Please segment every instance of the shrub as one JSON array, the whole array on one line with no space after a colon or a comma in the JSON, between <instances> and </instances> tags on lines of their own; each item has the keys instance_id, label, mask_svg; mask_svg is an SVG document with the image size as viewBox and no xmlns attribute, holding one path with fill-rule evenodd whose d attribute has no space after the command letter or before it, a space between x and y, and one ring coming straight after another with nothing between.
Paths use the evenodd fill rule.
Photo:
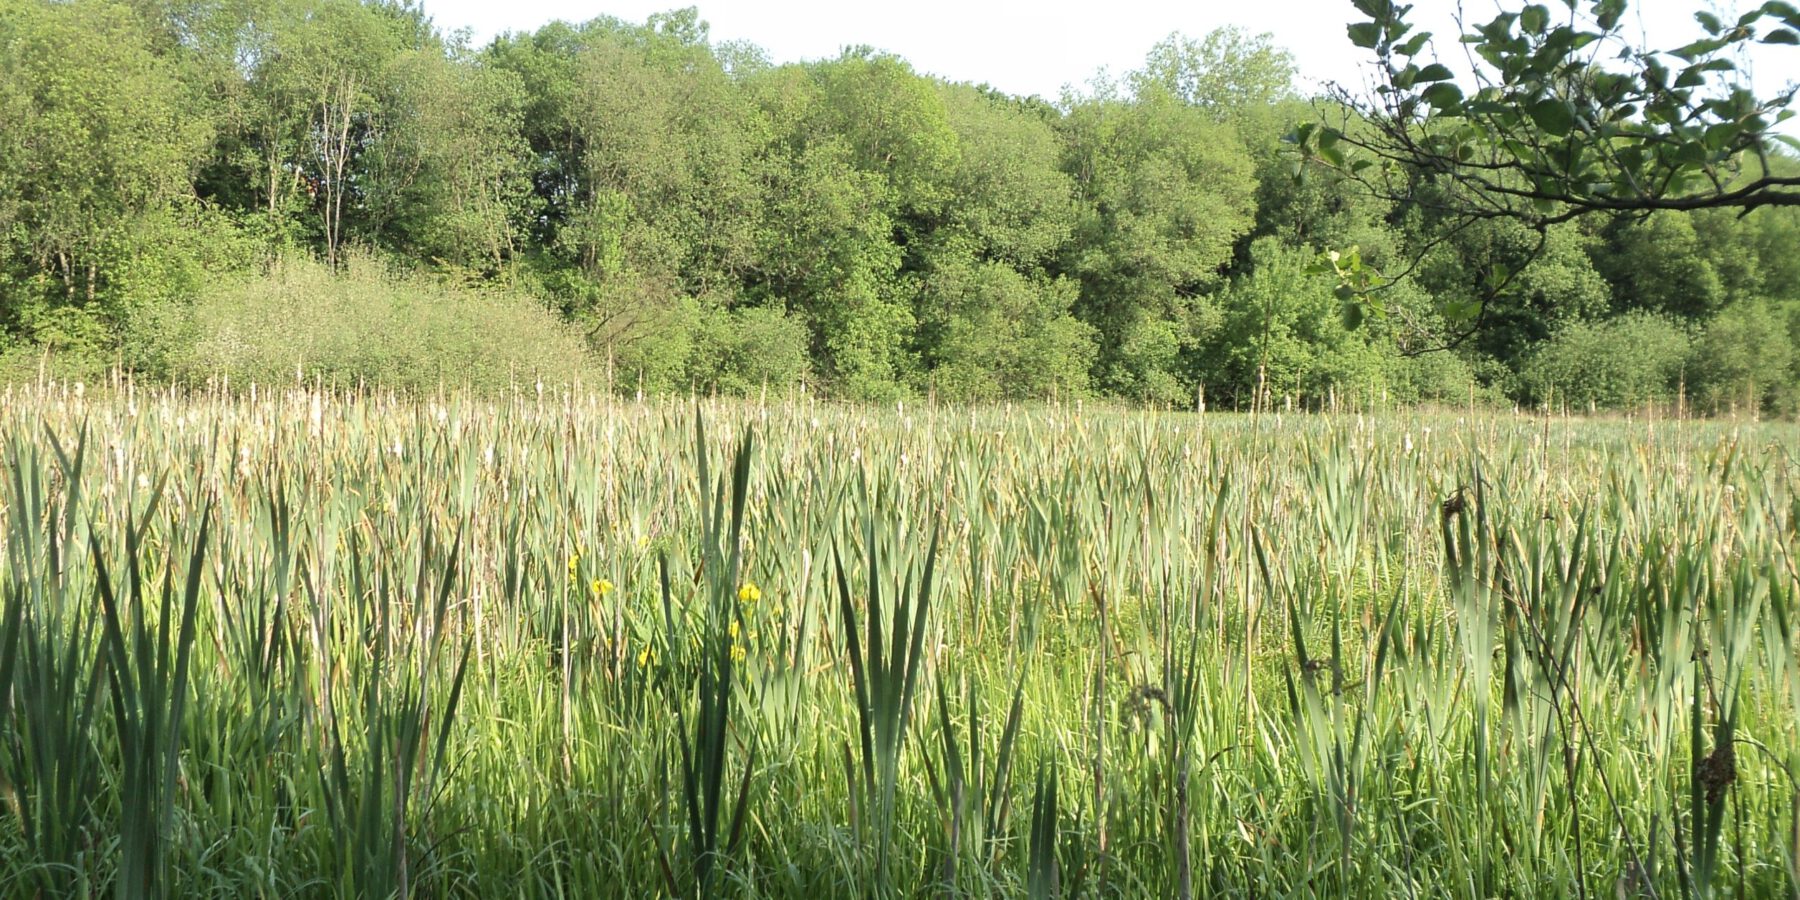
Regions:
<instances>
[{"instance_id":1,"label":"shrub","mask_svg":"<svg viewBox=\"0 0 1800 900\"><path fill-rule=\"evenodd\" d=\"M1631 312L1609 320L1571 323L1557 332L1525 361L1518 378L1520 400L1531 403L1561 405L1578 408L1626 409L1648 402L1666 402L1672 399L1689 349L1689 337L1681 327L1665 317L1643 312Z\"/></svg>"},{"instance_id":2,"label":"shrub","mask_svg":"<svg viewBox=\"0 0 1800 900\"><path fill-rule=\"evenodd\" d=\"M171 379L193 383L224 376L237 383L322 379L335 385L374 384L417 392L448 384L492 391L516 382L571 383L594 374L580 338L536 302L517 295L452 288L425 277L398 274L367 258L352 258L345 273L334 273L317 261L289 259L277 263L267 274L226 284L199 296L181 326L167 330L151 353L166 362Z\"/></svg>"},{"instance_id":3,"label":"shrub","mask_svg":"<svg viewBox=\"0 0 1800 900\"><path fill-rule=\"evenodd\" d=\"M1794 347L1786 325L1765 302L1741 301L1730 305L1709 321L1694 344L1688 367L1691 392L1698 410L1715 413L1761 410L1780 412L1792 400Z\"/></svg>"},{"instance_id":4,"label":"shrub","mask_svg":"<svg viewBox=\"0 0 1800 900\"><path fill-rule=\"evenodd\" d=\"M1463 357L1448 351L1432 351L1408 357L1396 355L1388 359L1386 376L1390 402L1402 405L1426 403L1458 405L1467 403L1473 393L1479 402L1494 404L1498 399L1489 389L1478 386L1474 368Z\"/></svg>"},{"instance_id":5,"label":"shrub","mask_svg":"<svg viewBox=\"0 0 1800 900\"><path fill-rule=\"evenodd\" d=\"M689 366L695 386L724 394L747 395L764 388L784 389L802 380L808 374L808 330L804 322L775 308L751 307L730 310L716 307L705 311L702 317L699 337Z\"/></svg>"},{"instance_id":6,"label":"shrub","mask_svg":"<svg viewBox=\"0 0 1800 900\"><path fill-rule=\"evenodd\" d=\"M1259 385L1265 387L1271 403L1292 396L1306 403L1321 404L1334 394L1352 398L1379 392L1385 383L1381 350L1371 343L1375 327L1351 329L1345 324L1343 304L1336 298L1332 281L1309 270L1316 254L1309 250L1283 245L1275 238L1263 237L1252 243L1250 253L1255 267L1237 278L1216 298L1218 321L1197 348L1192 369L1197 380L1207 385L1208 392L1247 405L1254 401Z\"/></svg>"},{"instance_id":7,"label":"shrub","mask_svg":"<svg viewBox=\"0 0 1800 900\"><path fill-rule=\"evenodd\" d=\"M1096 356L1095 329L1068 313L1075 299L1076 285L1066 280L1031 279L1002 264L949 267L935 278L928 289L949 309L927 380L931 388L942 398L961 401L986 401L1081 396L1088 391L1088 373ZM1163 356L1173 358L1172 346Z\"/></svg>"}]
</instances>

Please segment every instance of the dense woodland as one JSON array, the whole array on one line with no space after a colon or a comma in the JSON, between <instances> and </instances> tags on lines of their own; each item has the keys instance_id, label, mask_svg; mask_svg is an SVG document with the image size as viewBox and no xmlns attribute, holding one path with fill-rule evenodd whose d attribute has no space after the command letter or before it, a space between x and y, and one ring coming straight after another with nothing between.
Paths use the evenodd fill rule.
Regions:
<instances>
[{"instance_id":1,"label":"dense woodland","mask_svg":"<svg viewBox=\"0 0 1800 900\"><path fill-rule=\"evenodd\" d=\"M150 380L263 382L314 378L412 387L607 378L623 392L813 390L843 398L981 400L1084 397L1215 408L1480 401L1580 409L1679 405L1700 413L1792 415L1800 408L1800 208L1589 217L1559 225L1466 341L1446 341L1442 311L1481 294L1484 279L1530 260L1538 235L1503 218L1446 228L1433 211L1431 177L1417 174L1413 202L1388 202L1301 164L1282 138L1330 104L1298 93L1292 58L1268 39L1230 29L1150 47L1143 65L1047 100L940 81L879 50L852 47L833 60L778 64L754 46L713 42L693 9L627 22L555 23L476 47L406 3L341 0L0 0L0 369L11 375L124 368ZM1347 318L1319 254L1350 248L1397 279L1378 318Z\"/></svg>"}]
</instances>

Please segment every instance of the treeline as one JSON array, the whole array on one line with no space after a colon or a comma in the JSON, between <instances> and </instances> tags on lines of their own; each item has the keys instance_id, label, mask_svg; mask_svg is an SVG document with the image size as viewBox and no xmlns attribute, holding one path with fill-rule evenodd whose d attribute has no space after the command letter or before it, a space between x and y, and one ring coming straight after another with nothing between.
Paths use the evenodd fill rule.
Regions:
<instances>
[{"instance_id":1,"label":"treeline","mask_svg":"<svg viewBox=\"0 0 1800 900\"><path fill-rule=\"evenodd\" d=\"M1487 401L1618 408L1683 399L1694 410L1791 413L1800 407L1800 212L1668 214L1561 225L1464 341L1439 312L1482 296L1489 280L1530 260L1539 235L1500 219L1448 230L1434 217L1431 178L1419 173L1415 202L1388 205L1317 171L1300 180L1280 138L1322 111L1297 93L1289 55L1235 29L1159 43L1139 69L1050 102L922 76L897 57L858 47L828 61L775 65L755 46L714 42L692 9L629 22L555 23L475 49L406 3L341 0L0 0L0 356L22 369L50 354L64 365L122 365L156 379L352 377L402 384L537 377L609 377L623 389L742 392L806 382L831 395L869 399L924 395L973 400L1104 395L1140 402L1244 408L1254 403ZM1321 250L1352 248L1401 280L1385 293L1386 316L1352 323L1314 262Z\"/></svg>"}]
</instances>

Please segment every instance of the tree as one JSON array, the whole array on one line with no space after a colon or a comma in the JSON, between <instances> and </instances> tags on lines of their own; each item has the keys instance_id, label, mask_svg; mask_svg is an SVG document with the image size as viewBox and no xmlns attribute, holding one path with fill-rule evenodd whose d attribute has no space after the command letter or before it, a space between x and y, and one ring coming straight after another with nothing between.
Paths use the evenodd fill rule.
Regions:
<instances>
[{"instance_id":1,"label":"tree","mask_svg":"<svg viewBox=\"0 0 1800 900\"><path fill-rule=\"evenodd\" d=\"M1095 381L1103 389L1141 400L1184 402L1190 395L1179 374L1181 353L1192 345L1195 300L1220 282L1237 240L1252 225L1254 181L1251 159L1229 129L1212 121L1204 112L1156 89L1129 100L1106 91L1074 105L1062 123L1065 145L1064 166L1076 183L1082 210L1058 271L1078 279L1082 288L1075 314L1098 331L1101 349L1095 365Z\"/></svg>"},{"instance_id":2,"label":"tree","mask_svg":"<svg viewBox=\"0 0 1800 900\"><path fill-rule=\"evenodd\" d=\"M1348 26L1351 41L1375 54L1377 86L1374 98L1364 98L1337 87L1333 94L1370 127L1361 129L1328 126L1304 130L1296 135L1303 149L1336 166L1346 166L1378 184L1398 168L1427 173L1449 184L1443 203L1465 215L1513 218L1547 226L1588 213L1800 205L1800 177L1770 171L1766 160L1781 144L1800 145L1775 129L1793 115L1794 86L1761 98L1728 76L1737 70L1730 54L1753 41L1777 45L1800 45L1800 10L1781 0L1766 3L1727 25L1709 11L1694 14L1707 36L1679 48L1660 50L1636 47L1623 36L1627 0L1593 0L1584 15L1574 0L1566 0L1566 16L1535 3L1467 29L1461 40L1472 52L1469 90L1457 85L1457 75L1429 51L1430 32L1416 32L1406 19L1411 7L1384 0L1352 0L1367 19ZM1344 154L1343 145L1365 152L1359 160Z\"/></svg>"},{"instance_id":3,"label":"tree","mask_svg":"<svg viewBox=\"0 0 1800 900\"><path fill-rule=\"evenodd\" d=\"M1578 223L1562 223L1538 234L1533 228L1512 220L1479 220L1433 241L1440 223L1428 221L1416 226L1416 243L1436 243L1422 257L1412 277L1438 301L1437 306L1459 314L1484 303L1483 327L1470 343L1473 349L1514 369L1533 347L1570 322L1602 318L1612 312L1613 292L1594 264L1589 252L1599 241ZM1435 348L1429 336L1439 329L1439 323L1414 321L1417 310L1387 306L1388 317L1399 327L1397 337L1404 351ZM1492 296L1486 294L1498 271L1517 271L1507 290Z\"/></svg>"},{"instance_id":4,"label":"tree","mask_svg":"<svg viewBox=\"0 0 1800 900\"><path fill-rule=\"evenodd\" d=\"M1708 322L1695 344L1691 367L1692 393L1701 409L1716 413L1755 413L1763 409L1780 409L1796 400L1792 364L1794 350L1785 326L1766 302L1748 298L1728 306Z\"/></svg>"},{"instance_id":5,"label":"tree","mask_svg":"<svg viewBox=\"0 0 1800 900\"><path fill-rule=\"evenodd\" d=\"M248 90L250 98L243 113L249 149L240 163L259 170L251 181L263 215L277 228L292 219L315 222L328 265L336 265L364 208L361 198L381 189L364 158L387 130L385 100L393 95L392 64L416 36L417 22L400 7L367 5L356 0L326 0L317 4L277 0L252 18L241 52L251 62Z\"/></svg>"},{"instance_id":6,"label":"tree","mask_svg":"<svg viewBox=\"0 0 1800 900\"><path fill-rule=\"evenodd\" d=\"M1658 213L1642 219L1613 222L1606 248L1599 254L1602 270L1617 288L1623 306L1629 309L1641 309L1698 321L1716 312L1728 299L1725 282L1700 236L1692 214Z\"/></svg>"},{"instance_id":7,"label":"tree","mask_svg":"<svg viewBox=\"0 0 1800 900\"><path fill-rule=\"evenodd\" d=\"M939 311L943 319L933 346L928 349L929 386L944 398L975 401L1081 396L1087 392L1089 373L1096 351L1093 328L1069 315L1076 291L1074 283L1063 279L1028 278L1001 262L974 263L957 260L928 274L923 281L928 308Z\"/></svg>"},{"instance_id":8,"label":"tree","mask_svg":"<svg viewBox=\"0 0 1800 900\"><path fill-rule=\"evenodd\" d=\"M902 352L914 319L897 280L903 253L892 241L895 226L886 204L887 190L880 174L858 170L851 150L841 138L827 137L781 153L770 164L770 189L761 227L757 269L749 286L751 302L783 306L806 319L812 334L812 355L817 373L847 395L879 400L897 392L907 364Z\"/></svg>"},{"instance_id":9,"label":"tree","mask_svg":"<svg viewBox=\"0 0 1800 900\"><path fill-rule=\"evenodd\" d=\"M0 320L5 327L50 343L104 345L120 310L102 310L110 275L131 256L134 232L143 220L186 196L212 124L202 117L184 115L177 68L147 45L144 25L128 7L107 1L70 4L21 3L0 8L0 157L0 237L24 285L0 296Z\"/></svg>"},{"instance_id":10,"label":"tree","mask_svg":"<svg viewBox=\"0 0 1800 900\"><path fill-rule=\"evenodd\" d=\"M965 85L949 85L939 90L959 153L947 183L956 201L944 215L941 226L973 240L979 258L1004 262L1028 273L1040 268L1053 259L1072 234L1077 209L1073 181L1059 166L1062 147L1054 125L1056 111Z\"/></svg>"},{"instance_id":11,"label":"tree","mask_svg":"<svg viewBox=\"0 0 1800 900\"><path fill-rule=\"evenodd\" d=\"M930 82L897 57L863 48L852 48L837 59L813 69L821 92L814 125L844 138L859 169L882 174L891 189L897 209L911 215L936 215L949 197L943 174L955 168L958 152L957 138L949 123L943 98Z\"/></svg>"},{"instance_id":12,"label":"tree","mask_svg":"<svg viewBox=\"0 0 1800 900\"><path fill-rule=\"evenodd\" d=\"M1614 410L1634 408L1646 403L1670 401L1678 388L1689 347L1688 335L1670 318L1635 310L1610 320L1572 322L1532 349L1523 361L1519 378L1521 399L1536 404L1584 411L1595 408Z\"/></svg>"},{"instance_id":13,"label":"tree","mask_svg":"<svg viewBox=\"0 0 1800 900\"><path fill-rule=\"evenodd\" d=\"M1370 330L1354 331L1345 326L1332 293L1331 282L1310 271L1311 253L1283 245L1273 236L1254 241L1250 253L1256 265L1218 294L1214 324L1194 355L1195 375L1212 397L1247 407L1268 405L1287 395L1322 402L1333 392L1352 393L1381 386L1381 355L1373 342L1379 338Z\"/></svg>"},{"instance_id":14,"label":"tree","mask_svg":"<svg viewBox=\"0 0 1800 900\"><path fill-rule=\"evenodd\" d=\"M1275 44L1270 34L1253 35L1240 28L1230 26L1213 30L1199 41L1175 32L1151 49L1142 68L1128 76L1136 95L1158 90L1206 112L1217 122L1234 127L1253 154L1274 156L1281 127L1283 103L1292 99L1296 71L1292 54Z\"/></svg>"},{"instance_id":15,"label":"tree","mask_svg":"<svg viewBox=\"0 0 1800 900\"><path fill-rule=\"evenodd\" d=\"M1658 50L1633 45L1625 35L1626 0L1566 1L1561 10L1534 3L1463 28L1469 68L1462 78L1431 51L1431 36L1406 21L1412 7L1385 0L1352 0L1365 19L1349 24L1348 37L1374 55L1374 96L1332 89L1344 112L1336 122L1304 124L1291 135L1304 157L1343 172L1382 197L1432 205L1450 230L1484 218L1524 222L1546 242L1549 228L1585 215L1728 208L1746 211L1773 206L1800 206L1800 179L1776 163L1782 144L1800 146L1775 129L1792 116L1793 84L1771 96L1758 96L1734 78L1733 53L1753 43L1800 45L1800 9L1772 0L1727 23L1706 10L1694 14L1705 36L1678 48ZM1470 324L1451 345L1480 329L1489 300L1510 288L1519 269L1494 271L1480 301L1458 318ZM1371 272L1346 270L1344 290L1378 308L1381 279Z\"/></svg>"},{"instance_id":16,"label":"tree","mask_svg":"<svg viewBox=\"0 0 1800 900\"><path fill-rule=\"evenodd\" d=\"M657 16L641 26L603 18L575 27L555 22L528 36L503 38L488 53L496 68L516 76L525 89L523 132L537 166L533 174L536 259L544 287L567 316L583 326L593 347L654 387L673 387L687 371L706 309L735 301L745 273L755 266L757 213L764 204L755 161L762 149L764 125L758 110L711 52L704 24L691 9Z\"/></svg>"},{"instance_id":17,"label":"tree","mask_svg":"<svg viewBox=\"0 0 1800 900\"><path fill-rule=\"evenodd\" d=\"M516 74L476 60L465 60L432 50L405 52L395 59L381 132L371 140L363 201L369 212L370 226L384 243L424 259L496 273L515 253L530 190L527 148L521 136L523 89Z\"/></svg>"}]
</instances>

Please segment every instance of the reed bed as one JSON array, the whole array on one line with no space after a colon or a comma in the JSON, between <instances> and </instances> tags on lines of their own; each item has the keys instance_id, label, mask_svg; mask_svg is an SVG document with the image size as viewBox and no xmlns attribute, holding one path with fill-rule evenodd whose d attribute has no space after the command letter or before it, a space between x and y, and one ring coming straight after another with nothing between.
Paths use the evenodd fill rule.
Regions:
<instances>
[{"instance_id":1,"label":"reed bed","mask_svg":"<svg viewBox=\"0 0 1800 900\"><path fill-rule=\"evenodd\" d=\"M1800 544L1799 429L1786 425L1409 414L1251 417L1055 407L874 409L809 402L635 402L578 394L408 400L296 390L250 396L43 388L4 395L0 636L0 895L237 896L1283 896L1800 897Z\"/></svg>"}]
</instances>

